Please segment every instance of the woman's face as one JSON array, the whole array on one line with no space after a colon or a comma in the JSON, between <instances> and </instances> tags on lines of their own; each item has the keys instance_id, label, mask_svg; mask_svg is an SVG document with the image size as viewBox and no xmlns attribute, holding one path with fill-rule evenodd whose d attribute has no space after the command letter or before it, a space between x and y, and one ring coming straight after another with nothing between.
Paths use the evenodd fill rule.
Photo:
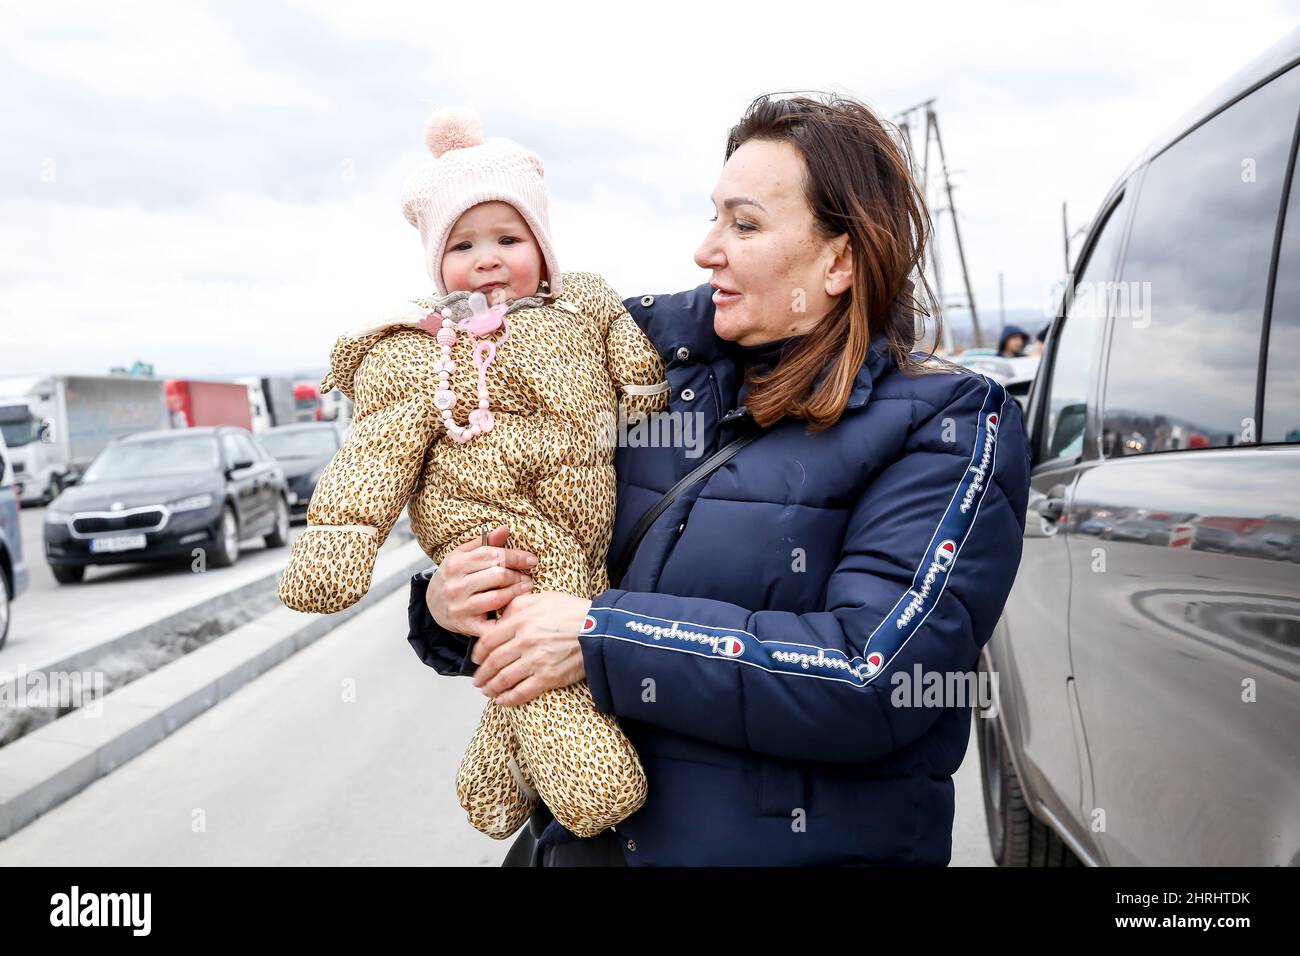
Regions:
<instances>
[{"instance_id":1,"label":"woman's face","mask_svg":"<svg viewBox=\"0 0 1300 956\"><path fill-rule=\"evenodd\" d=\"M695 255L696 264L713 272L711 284L726 292L715 292L714 330L722 338L747 346L805 333L817 324L851 285L851 259L847 234L828 241L815 232L815 219L802 190L807 168L797 147L785 142L750 140L741 145L727 161L712 197L718 217Z\"/></svg>"},{"instance_id":2,"label":"woman's face","mask_svg":"<svg viewBox=\"0 0 1300 956\"><path fill-rule=\"evenodd\" d=\"M459 217L448 236L441 267L443 283L447 291L483 291L491 305L537 294L543 266L542 252L526 222L514 206L501 200L476 204Z\"/></svg>"}]
</instances>

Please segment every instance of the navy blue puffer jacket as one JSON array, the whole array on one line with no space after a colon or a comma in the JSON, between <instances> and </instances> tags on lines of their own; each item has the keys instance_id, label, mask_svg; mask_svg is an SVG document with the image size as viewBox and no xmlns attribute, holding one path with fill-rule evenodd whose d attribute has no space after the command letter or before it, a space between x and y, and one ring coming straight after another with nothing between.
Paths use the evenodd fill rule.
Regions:
<instances>
[{"instance_id":1,"label":"navy blue puffer jacket","mask_svg":"<svg viewBox=\"0 0 1300 956\"><path fill-rule=\"evenodd\" d=\"M963 759L970 731L970 701L918 707L926 683L971 671L1005 604L1020 560L1028 491L1029 454L1020 407L997 382L968 369L908 375L897 369L880 338L874 341L843 416L832 428L813 436L802 421L778 422L705 481L686 490L651 526L621 582L595 598L580 644L596 707L615 715L644 762L650 792L643 808L616 827L629 865L947 864L955 803L951 777ZM749 424L734 349L714 334L711 289L705 285L686 293L627 299L626 306L666 360L671 412L697 414L704 445L618 448L618 507L611 564L638 520L674 483ZM437 627L424 606L425 575L416 575L411 600L411 643L425 662L446 674L472 674L467 639ZM542 843L577 838L552 821Z\"/></svg>"}]
</instances>

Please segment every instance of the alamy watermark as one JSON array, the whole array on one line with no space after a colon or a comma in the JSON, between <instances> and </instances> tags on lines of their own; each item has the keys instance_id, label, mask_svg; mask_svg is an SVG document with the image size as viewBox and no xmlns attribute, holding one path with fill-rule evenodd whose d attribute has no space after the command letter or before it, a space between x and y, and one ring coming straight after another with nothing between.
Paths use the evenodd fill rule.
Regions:
<instances>
[{"instance_id":1,"label":"alamy watermark","mask_svg":"<svg viewBox=\"0 0 1300 956\"><path fill-rule=\"evenodd\" d=\"M84 892L74 883L68 892L55 893L50 899L51 909L49 919L50 925L56 927L118 927L129 928L134 936L148 936L151 931L151 909L152 897L150 892Z\"/></svg>"},{"instance_id":2,"label":"alamy watermark","mask_svg":"<svg viewBox=\"0 0 1300 956\"><path fill-rule=\"evenodd\" d=\"M0 671L0 707L57 708L64 711L82 710L92 717L102 714L102 702L105 695L104 671L44 671L12 673Z\"/></svg>"},{"instance_id":3,"label":"alamy watermark","mask_svg":"<svg viewBox=\"0 0 1300 956\"><path fill-rule=\"evenodd\" d=\"M911 672L900 670L890 675L890 684L894 686L889 698L891 705L898 708L921 707L960 707L973 706L983 718L997 717L998 675L996 671L924 671L920 663L915 663Z\"/></svg>"},{"instance_id":4,"label":"alamy watermark","mask_svg":"<svg viewBox=\"0 0 1300 956\"><path fill-rule=\"evenodd\" d=\"M698 458L705 448L705 427L702 413L674 411L654 412L629 412L620 404L617 413L603 412L597 418L599 447L679 447L685 449L686 458Z\"/></svg>"},{"instance_id":5,"label":"alamy watermark","mask_svg":"<svg viewBox=\"0 0 1300 956\"><path fill-rule=\"evenodd\" d=\"M1118 321L1130 321L1133 328L1142 329L1149 327L1151 320L1152 294L1150 281L1095 281L1083 279L1074 284L1070 308L1070 316L1084 316L1103 321L1109 313ZM1073 281L1073 274L1067 277L1067 283ZM1053 313L1056 307L1054 300L1050 307Z\"/></svg>"}]
</instances>

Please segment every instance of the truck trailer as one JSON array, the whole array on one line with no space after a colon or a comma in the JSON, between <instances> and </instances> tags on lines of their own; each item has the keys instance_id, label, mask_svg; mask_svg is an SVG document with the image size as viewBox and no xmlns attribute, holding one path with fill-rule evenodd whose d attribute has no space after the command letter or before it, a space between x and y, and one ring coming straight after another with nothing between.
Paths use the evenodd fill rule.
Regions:
<instances>
[{"instance_id":1,"label":"truck trailer","mask_svg":"<svg viewBox=\"0 0 1300 956\"><path fill-rule=\"evenodd\" d=\"M58 494L66 477L80 474L109 442L137 432L169 428L169 415L163 380L129 376L56 375L0 380L0 424L14 470L15 491L22 504L46 503Z\"/></svg>"},{"instance_id":2,"label":"truck trailer","mask_svg":"<svg viewBox=\"0 0 1300 956\"><path fill-rule=\"evenodd\" d=\"M170 379L165 384L172 427L179 428L206 426L232 426L252 430L253 425L248 387L241 383Z\"/></svg>"},{"instance_id":3,"label":"truck trailer","mask_svg":"<svg viewBox=\"0 0 1300 956\"><path fill-rule=\"evenodd\" d=\"M269 376L261 377L252 376L234 379L239 383L247 385L254 433L259 433L269 428L294 423L297 419L293 381L287 377Z\"/></svg>"}]
</instances>

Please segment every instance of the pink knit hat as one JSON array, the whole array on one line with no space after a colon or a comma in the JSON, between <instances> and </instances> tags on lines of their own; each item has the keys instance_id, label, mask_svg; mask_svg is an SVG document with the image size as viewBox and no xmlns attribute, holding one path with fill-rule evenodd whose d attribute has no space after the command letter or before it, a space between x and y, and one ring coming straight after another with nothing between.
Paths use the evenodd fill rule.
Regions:
<instances>
[{"instance_id":1,"label":"pink knit hat","mask_svg":"<svg viewBox=\"0 0 1300 956\"><path fill-rule=\"evenodd\" d=\"M459 216L475 205L492 200L511 203L528 224L544 255L552 295L561 293L561 274L550 236L547 197L543 179L543 165L539 156L508 139L496 137L485 140L479 119L472 110L452 107L435 112L425 125L425 141L434 158L410 177L404 189L402 202L405 219L418 229L426 251L426 265L440 296L448 293L441 276L441 263L447 238Z\"/></svg>"}]
</instances>

